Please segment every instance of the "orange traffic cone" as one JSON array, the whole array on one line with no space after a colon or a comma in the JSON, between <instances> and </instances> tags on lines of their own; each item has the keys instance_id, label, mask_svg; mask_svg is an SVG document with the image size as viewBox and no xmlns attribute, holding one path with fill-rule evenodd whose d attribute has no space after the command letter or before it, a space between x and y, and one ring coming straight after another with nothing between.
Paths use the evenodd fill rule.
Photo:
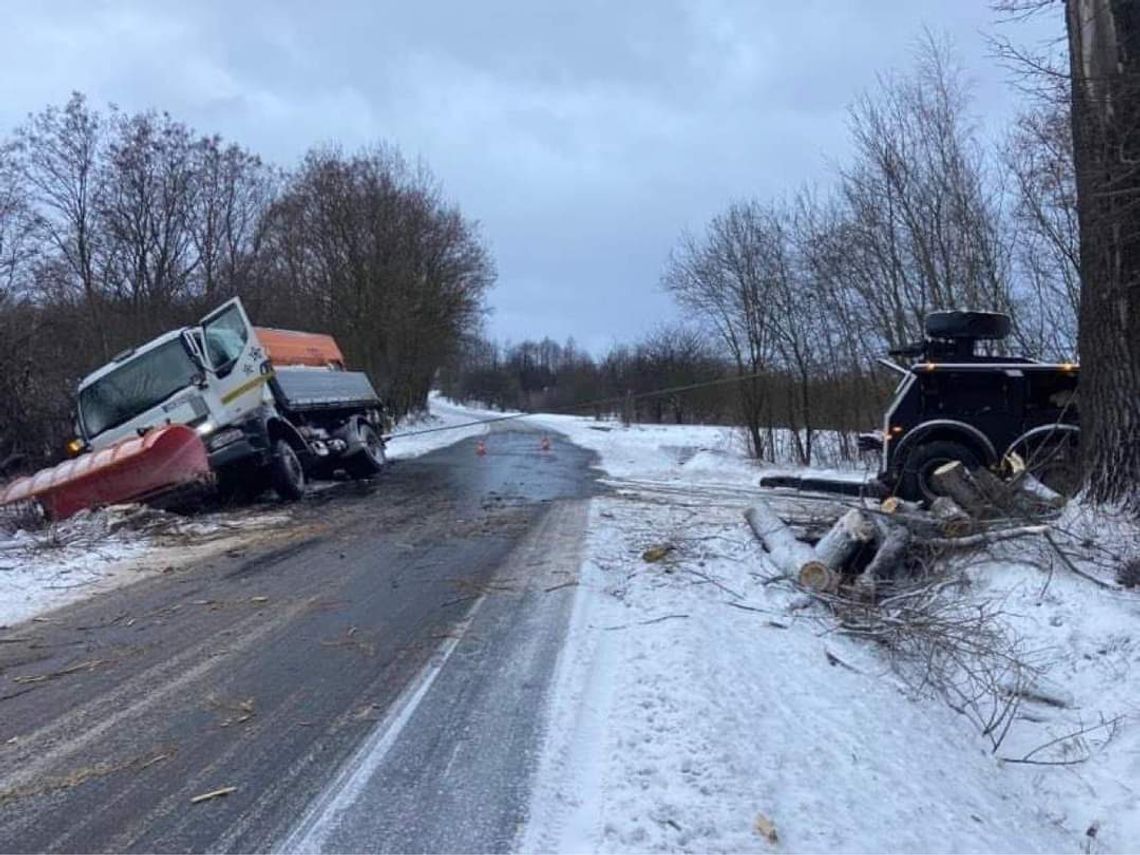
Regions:
<instances>
[{"instance_id":1,"label":"orange traffic cone","mask_svg":"<svg viewBox=\"0 0 1140 855\"><path fill-rule=\"evenodd\" d=\"M550 451L552 446L550 438L544 434L540 442L540 449L545 452Z\"/></svg>"},{"instance_id":2,"label":"orange traffic cone","mask_svg":"<svg viewBox=\"0 0 1140 855\"><path fill-rule=\"evenodd\" d=\"M485 456L487 452L485 441L479 439L476 444L476 452L477 456Z\"/></svg>"}]
</instances>

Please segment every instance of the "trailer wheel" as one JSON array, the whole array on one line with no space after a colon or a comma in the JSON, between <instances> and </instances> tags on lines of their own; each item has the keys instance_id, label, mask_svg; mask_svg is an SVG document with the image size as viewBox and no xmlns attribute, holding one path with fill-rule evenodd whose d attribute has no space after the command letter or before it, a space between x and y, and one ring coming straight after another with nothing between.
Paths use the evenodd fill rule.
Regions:
<instances>
[{"instance_id":1,"label":"trailer wheel","mask_svg":"<svg viewBox=\"0 0 1140 855\"><path fill-rule=\"evenodd\" d=\"M931 502L941 494L932 484L932 476L935 470L942 465L956 460L961 462L967 469L977 468L981 463L976 454L968 447L957 442L942 440L936 440L917 446L907 455L898 485L897 493L902 498L910 500Z\"/></svg>"},{"instance_id":2,"label":"trailer wheel","mask_svg":"<svg viewBox=\"0 0 1140 855\"><path fill-rule=\"evenodd\" d=\"M362 479L371 477L379 473L387 462L383 439L372 424L361 422L358 428L358 435L363 448L345 461L345 469L352 478Z\"/></svg>"},{"instance_id":3,"label":"trailer wheel","mask_svg":"<svg viewBox=\"0 0 1140 855\"><path fill-rule=\"evenodd\" d=\"M1066 498L1072 498L1079 492L1083 482L1081 462L1077 442L1072 436L1063 436L1056 439L1045 440L1034 447L1025 451L1026 464L1029 472L1046 486Z\"/></svg>"},{"instance_id":4,"label":"trailer wheel","mask_svg":"<svg viewBox=\"0 0 1140 855\"><path fill-rule=\"evenodd\" d=\"M274 442L272 455L269 466L271 482L274 490L280 498L286 501L293 501L301 498L304 493L306 479L303 466L295 450L285 439L278 439Z\"/></svg>"}]
</instances>

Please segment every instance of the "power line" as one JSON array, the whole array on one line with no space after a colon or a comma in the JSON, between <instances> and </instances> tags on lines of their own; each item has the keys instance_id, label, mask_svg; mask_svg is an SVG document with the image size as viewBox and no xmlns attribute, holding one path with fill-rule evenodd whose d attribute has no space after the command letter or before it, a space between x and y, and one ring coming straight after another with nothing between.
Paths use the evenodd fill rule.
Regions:
<instances>
[{"instance_id":1,"label":"power line","mask_svg":"<svg viewBox=\"0 0 1140 855\"><path fill-rule=\"evenodd\" d=\"M556 415L571 414L579 410L667 395L756 379L766 375L764 371L756 373L666 388L585 402L551 410L547 413ZM399 439L438 432L513 420L541 414L521 412L512 414L447 426L431 428L405 433L387 435L386 440Z\"/></svg>"}]
</instances>

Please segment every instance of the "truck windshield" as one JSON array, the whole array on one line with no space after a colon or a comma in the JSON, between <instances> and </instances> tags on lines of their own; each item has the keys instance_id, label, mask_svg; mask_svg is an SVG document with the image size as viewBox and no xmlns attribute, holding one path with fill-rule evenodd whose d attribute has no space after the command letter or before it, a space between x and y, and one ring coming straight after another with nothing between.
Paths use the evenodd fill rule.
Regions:
<instances>
[{"instance_id":1,"label":"truck windshield","mask_svg":"<svg viewBox=\"0 0 1140 855\"><path fill-rule=\"evenodd\" d=\"M88 439L119 425L155 406L190 384L198 369L180 339L174 339L140 355L133 356L121 366L79 392L79 411Z\"/></svg>"}]
</instances>

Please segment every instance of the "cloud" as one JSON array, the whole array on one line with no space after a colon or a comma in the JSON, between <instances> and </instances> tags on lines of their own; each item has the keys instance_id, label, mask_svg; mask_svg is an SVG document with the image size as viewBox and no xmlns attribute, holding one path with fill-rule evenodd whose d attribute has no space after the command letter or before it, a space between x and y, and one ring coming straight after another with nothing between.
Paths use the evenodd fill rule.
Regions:
<instances>
[{"instance_id":1,"label":"cloud","mask_svg":"<svg viewBox=\"0 0 1140 855\"><path fill-rule=\"evenodd\" d=\"M673 312L656 284L670 247L682 229L698 227L732 197L788 193L803 182L827 181L829 162L847 154L846 105L880 73L906 67L923 23L951 34L977 82L978 107L996 129L1015 106L979 32L993 17L985 0L949 4L935 0L815 0L781 5L740 0L603 0L443 2L207 2L180 5L137 2L31 4L7 12L13 37L0 59L0 129L80 89L97 104L113 101L128 109L162 108L205 132L219 132L286 166L314 144L337 142L350 149L383 139L426 161L464 212L481 221L501 271L489 328L499 336L573 335L593 349L646 331Z\"/></svg>"}]
</instances>

